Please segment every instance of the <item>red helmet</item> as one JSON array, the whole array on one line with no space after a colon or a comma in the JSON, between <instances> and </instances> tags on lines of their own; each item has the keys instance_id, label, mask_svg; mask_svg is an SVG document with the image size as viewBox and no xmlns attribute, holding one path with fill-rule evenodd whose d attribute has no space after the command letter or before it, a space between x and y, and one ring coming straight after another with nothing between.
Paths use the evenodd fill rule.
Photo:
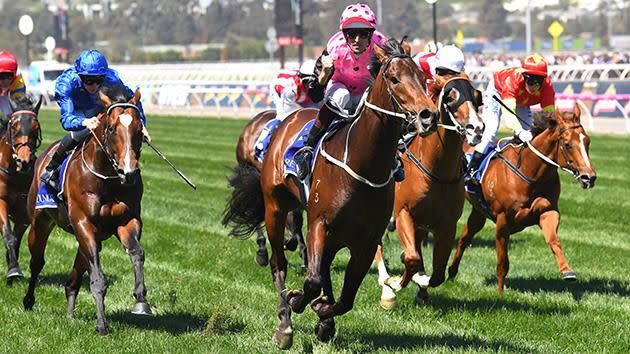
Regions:
<instances>
[{"instance_id":1,"label":"red helmet","mask_svg":"<svg viewBox=\"0 0 630 354\"><path fill-rule=\"evenodd\" d=\"M538 54L533 54L524 59L522 67L527 75L528 74L545 77L547 76L547 65L546 61L543 57Z\"/></svg>"},{"instance_id":2,"label":"red helmet","mask_svg":"<svg viewBox=\"0 0 630 354\"><path fill-rule=\"evenodd\" d=\"M5 73L11 73L15 75L17 71L18 66L16 57L10 52L5 50L1 51L0 52L0 72Z\"/></svg>"}]
</instances>

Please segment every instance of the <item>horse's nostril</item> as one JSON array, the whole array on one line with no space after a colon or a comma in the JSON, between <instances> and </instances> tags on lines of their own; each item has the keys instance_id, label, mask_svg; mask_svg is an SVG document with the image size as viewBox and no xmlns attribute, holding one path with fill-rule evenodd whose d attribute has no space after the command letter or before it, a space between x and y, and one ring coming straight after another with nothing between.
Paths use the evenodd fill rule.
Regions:
<instances>
[{"instance_id":1,"label":"horse's nostril","mask_svg":"<svg viewBox=\"0 0 630 354\"><path fill-rule=\"evenodd\" d=\"M420 117L424 119L430 118L432 114L431 110L425 109L420 112Z\"/></svg>"}]
</instances>

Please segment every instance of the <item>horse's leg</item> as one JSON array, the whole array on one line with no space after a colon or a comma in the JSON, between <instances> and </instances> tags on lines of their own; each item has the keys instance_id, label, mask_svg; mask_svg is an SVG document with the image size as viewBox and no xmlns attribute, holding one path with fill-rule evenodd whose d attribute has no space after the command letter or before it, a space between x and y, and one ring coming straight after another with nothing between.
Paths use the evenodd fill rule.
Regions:
<instances>
[{"instance_id":1,"label":"horse's leg","mask_svg":"<svg viewBox=\"0 0 630 354\"><path fill-rule=\"evenodd\" d=\"M399 240L404 250L404 258L405 270L399 280L391 280L385 281L387 285L391 286L394 290L398 291L407 286L409 282L418 271L422 262L418 249L416 241L416 232L413 218L406 209L402 209L396 218L396 228Z\"/></svg>"},{"instance_id":2,"label":"horse's leg","mask_svg":"<svg viewBox=\"0 0 630 354\"><path fill-rule=\"evenodd\" d=\"M295 251L298 245L298 241L294 232L295 228L295 220L294 220L296 213L294 212L289 212L287 216L286 227L289 231L288 235L285 235L284 245L285 249L291 251Z\"/></svg>"},{"instance_id":3,"label":"horse's leg","mask_svg":"<svg viewBox=\"0 0 630 354\"><path fill-rule=\"evenodd\" d=\"M18 263L18 255L19 241L13 231L9 220L8 211L8 206L5 200L0 199L0 229L2 232L6 251L7 273L7 285L11 285L12 281L12 278L21 277L23 276Z\"/></svg>"},{"instance_id":4,"label":"horse's leg","mask_svg":"<svg viewBox=\"0 0 630 354\"><path fill-rule=\"evenodd\" d=\"M496 270L498 285L498 291L499 295L502 295L506 277L508 273L509 269L508 246L510 233L507 221L504 213L497 216L496 227L496 242L497 263Z\"/></svg>"},{"instance_id":5,"label":"horse's leg","mask_svg":"<svg viewBox=\"0 0 630 354\"><path fill-rule=\"evenodd\" d=\"M387 270L385 262L383 258L382 249L382 243L380 243L377 248L375 255L374 260L377 264L378 272L378 284L382 287L382 291L380 299L379 304L383 309L388 310L393 309L396 304L396 294L390 286L385 284L385 281L390 278L390 276Z\"/></svg>"},{"instance_id":6,"label":"horse's leg","mask_svg":"<svg viewBox=\"0 0 630 354\"><path fill-rule=\"evenodd\" d=\"M267 235L271 248L270 269L271 267L272 278L278 294L278 307L277 314L280 321L279 327L275 331L272 339L277 346L282 349L289 349L293 343L293 335L291 315L291 310L285 297L286 289L287 261L284 251L284 232L286 221L287 213L282 211L275 205L266 205L265 216L265 220Z\"/></svg>"},{"instance_id":7,"label":"horse's leg","mask_svg":"<svg viewBox=\"0 0 630 354\"><path fill-rule=\"evenodd\" d=\"M332 285L330 267L338 250L332 250L328 247L322 256L320 271L323 296L315 300L310 304L313 308L317 307L319 303L335 304L335 302ZM334 337L336 330L334 317L322 319L320 318L315 327L315 333L318 339L323 342L328 342Z\"/></svg>"},{"instance_id":8,"label":"horse's leg","mask_svg":"<svg viewBox=\"0 0 630 354\"><path fill-rule=\"evenodd\" d=\"M456 251L451 264L448 269L449 279L453 279L457 275L462 257L465 250L471 243L474 235L478 233L483 227L486 221L486 217L474 208L473 207L471 213L468 218L467 223L464 227L463 231L458 243Z\"/></svg>"},{"instance_id":9,"label":"horse's leg","mask_svg":"<svg viewBox=\"0 0 630 354\"><path fill-rule=\"evenodd\" d=\"M81 286L82 281L82 277L85 272L87 268L85 257L81 253L79 248L77 251L72 271L70 277L67 282L65 286L65 291L67 302L67 317L73 317L75 309L76 301L77 296Z\"/></svg>"},{"instance_id":10,"label":"horse's leg","mask_svg":"<svg viewBox=\"0 0 630 354\"><path fill-rule=\"evenodd\" d=\"M445 279L445 272L451 252L453 248L456 229L456 221L443 228L435 230L434 235L434 239L433 262L432 260L433 267L431 277L429 283L429 287L436 287L443 283Z\"/></svg>"},{"instance_id":11,"label":"horse's leg","mask_svg":"<svg viewBox=\"0 0 630 354\"><path fill-rule=\"evenodd\" d=\"M372 262L377 248L377 241L360 248L351 250L351 256L345 271L344 281L343 286L339 300L333 304L323 303L319 303L313 306L313 308L320 318L320 321L326 319L342 315L351 310L353 306L359 286L367 273Z\"/></svg>"},{"instance_id":12,"label":"horse's leg","mask_svg":"<svg viewBox=\"0 0 630 354\"><path fill-rule=\"evenodd\" d=\"M79 246L80 250L87 260L87 267L90 278L90 289L93 297L96 303L97 315L97 324L96 328L100 335L108 335L108 325L105 316L105 311L104 300L107 290L107 286L105 278L100 265L100 255L101 243L95 239L95 226L88 221L78 222L75 228L75 233Z\"/></svg>"},{"instance_id":13,"label":"horse's leg","mask_svg":"<svg viewBox=\"0 0 630 354\"><path fill-rule=\"evenodd\" d=\"M268 254L266 246L266 238L262 226L257 228L256 229L257 238L256 240L258 247L255 259L257 264L261 266L265 266L268 264L269 260Z\"/></svg>"},{"instance_id":14,"label":"horse's leg","mask_svg":"<svg viewBox=\"0 0 630 354\"><path fill-rule=\"evenodd\" d=\"M39 210L35 210L33 217L31 226L28 237L28 245L31 256L30 265L30 270L31 276L28 289L23 300L23 305L26 310L32 310L35 303L35 288L37 284L38 277L45 264L44 254L48 238L51 231L54 226L52 219L47 215L45 211Z\"/></svg>"},{"instance_id":15,"label":"horse's leg","mask_svg":"<svg viewBox=\"0 0 630 354\"><path fill-rule=\"evenodd\" d=\"M543 232L545 239L556 259L559 271L560 271L564 280L573 281L577 279L576 273L572 270L564 256L559 238L557 233L561 216L557 210L550 210L540 215L539 224Z\"/></svg>"},{"instance_id":16,"label":"horse's leg","mask_svg":"<svg viewBox=\"0 0 630 354\"><path fill-rule=\"evenodd\" d=\"M296 237L298 245L298 251L300 255L301 259L301 267L305 270L308 266L308 260L307 249L306 245L302 231L303 221L303 214L301 210L297 210L292 212L293 218L293 224L291 229L291 233Z\"/></svg>"},{"instance_id":17,"label":"horse's leg","mask_svg":"<svg viewBox=\"0 0 630 354\"><path fill-rule=\"evenodd\" d=\"M25 232L29 226L29 224L23 224L16 221L14 225L13 232L15 239L16 244L15 245L15 252L16 268L18 272L20 278L23 276L21 271L19 267L19 251L23 236ZM9 272L8 276L11 277L11 275Z\"/></svg>"},{"instance_id":18,"label":"horse's leg","mask_svg":"<svg viewBox=\"0 0 630 354\"><path fill-rule=\"evenodd\" d=\"M137 218L133 218L125 225L117 227L117 234L122 244L126 250L134 267L135 282L134 289L134 296L136 300L131 312L134 314L148 315L152 315L151 307L146 300L146 294L147 292L144 280L144 262L145 260L144 251L140 243L142 232L142 222Z\"/></svg>"},{"instance_id":19,"label":"horse's leg","mask_svg":"<svg viewBox=\"0 0 630 354\"><path fill-rule=\"evenodd\" d=\"M418 255L419 259L415 273L413 273L412 278L413 282L418 285L418 290L414 299L414 302L418 304L425 304L429 302L429 297L427 289L429 285L431 277L427 275L425 270L422 252L422 248L424 245L424 241L428 239L428 231L424 229L417 229L415 236L415 251Z\"/></svg>"}]
</instances>

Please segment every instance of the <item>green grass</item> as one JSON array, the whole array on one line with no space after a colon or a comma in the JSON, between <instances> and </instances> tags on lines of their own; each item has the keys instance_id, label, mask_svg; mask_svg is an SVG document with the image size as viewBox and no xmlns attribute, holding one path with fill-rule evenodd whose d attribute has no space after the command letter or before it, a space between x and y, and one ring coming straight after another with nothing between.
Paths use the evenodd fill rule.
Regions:
<instances>
[{"instance_id":1,"label":"green grass","mask_svg":"<svg viewBox=\"0 0 630 354\"><path fill-rule=\"evenodd\" d=\"M193 191L146 146L141 159L145 184L143 245L146 253L146 279L149 300L157 316L144 319L131 315L133 279L132 264L115 237L105 242L100 258L109 284L105 307L112 334L102 339L95 331L95 306L85 279L77 301L76 318L66 319L63 284L71 268L77 246L73 236L56 229L50 238L34 311L26 312L21 306L27 283L21 281L10 288L0 286L0 347L2 352L145 352L264 353L277 351L270 338L277 324L276 297L269 270L254 263L255 241L230 239L218 221L229 193L225 178L234 162L234 146L245 121L174 117L149 117L149 128L155 144L199 186ZM317 318L311 310L293 316L295 336L293 352L337 353L398 352L565 352L621 353L630 351L630 240L627 233L630 205L630 145L627 137L592 136L591 157L599 175L595 189L583 190L568 176L562 175L563 190L561 200L562 221L559 234L567 258L580 277L576 284L560 281L555 261L539 229L532 227L512 237L510 252L511 268L504 297L499 298L496 290L493 224L489 221L463 259L458 278L430 291L432 304L424 306L413 305L414 287L399 293L399 307L387 313L378 307L380 292L374 267L361 286L353 311L337 319L337 336L331 344L318 343L312 331ZM44 146L63 135L55 112L43 112L40 116L43 128ZM288 288L301 288L303 279L297 253L289 253ZM393 234L383 240L393 275L403 270L397 260L400 247ZM333 282L338 295L349 252L341 251L333 264ZM21 250L21 264L28 276L28 249L24 241ZM423 251L430 269L430 248Z\"/></svg>"}]
</instances>

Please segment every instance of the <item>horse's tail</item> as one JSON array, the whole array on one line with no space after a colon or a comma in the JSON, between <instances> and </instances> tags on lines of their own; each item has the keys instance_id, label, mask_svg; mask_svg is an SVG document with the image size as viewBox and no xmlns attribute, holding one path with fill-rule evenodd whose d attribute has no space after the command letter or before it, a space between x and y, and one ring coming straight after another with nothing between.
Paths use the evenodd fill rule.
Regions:
<instances>
[{"instance_id":1,"label":"horse's tail","mask_svg":"<svg viewBox=\"0 0 630 354\"><path fill-rule=\"evenodd\" d=\"M241 163L233 169L233 175L228 178L229 185L234 188L223 213L222 225L226 226L231 223L233 225L229 235L237 238L244 239L248 238L264 221L265 210L262 189L260 183L260 173L255 166L245 163Z\"/></svg>"}]
</instances>

